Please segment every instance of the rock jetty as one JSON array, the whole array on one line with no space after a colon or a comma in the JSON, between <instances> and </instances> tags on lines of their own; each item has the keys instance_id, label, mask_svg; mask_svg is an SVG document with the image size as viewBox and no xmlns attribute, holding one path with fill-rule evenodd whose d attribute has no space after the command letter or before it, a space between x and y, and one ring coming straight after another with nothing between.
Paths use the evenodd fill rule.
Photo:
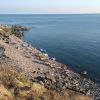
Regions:
<instances>
[{"instance_id":1,"label":"rock jetty","mask_svg":"<svg viewBox=\"0 0 100 100\"><path fill-rule=\"evenodd\" d=\"M2 56L7 56L5 57L9 60L6 60L6 63L11 66L11 68L17 71L22 73L26 76L33 82L39 83L39 84L43 86L47 89L50 90L54 90L61 94L59 95L64 95L65 92L73 91L75 95L75 93L80 93L86 96L92 97L93 99L94 100L100 100L100 84L98 83L96 83L91 80L84 77L79 74L78 74L71 70L70 69L67 65L60 63L57 61L53 59L50 59L50 57L39 50L31 46L31 45L17 37L13 34L12 33L11 34L12 30L11 26L6 25L6 26L1 25L0 28L0 38L1 36L0 43L0 58L2 58ZM27 30L30 28L26 28L18 26L16 29L21 31L22 30ZM9 32L8 36L5 36L6 32ZM86 100L93 100L91 99L83 99ZM81 100L79 99L72 99L75 100Z\"/></svg>"}]
</instances>

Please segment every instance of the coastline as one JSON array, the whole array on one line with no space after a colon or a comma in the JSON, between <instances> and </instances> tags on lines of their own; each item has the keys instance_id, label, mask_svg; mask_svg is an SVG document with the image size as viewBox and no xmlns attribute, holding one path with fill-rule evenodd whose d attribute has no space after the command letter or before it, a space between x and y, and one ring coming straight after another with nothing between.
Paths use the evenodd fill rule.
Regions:
<instances>
[{"instance_id":1,"label":"coastline","mask_svg":"<svg viewBox=\"0 0 100 100\"><path fill-rule=\"evenodd\" d=\"M59 91L57 92L62 92L66 91L71 90L75 92L81 93L88 96L91 96L96 100L100 99L100 84L98 84L88 79L83 77L79 74L78 74L71 70L64 64L58 62L53 59L50 59L48 55L40 51L33 47L29 44L23 41L19 38L17 37L13 34L8 34L6 31L7 35L7 37L4 36L5 32L4 34L1 34L4 39L2 39L0 40L0 44L5 50L4 52L7 57L8 57L6 63L10 65L13 69L24 74L34 82L38 83L47 88L47 89L54 90ZM10 29L10 31L9 33L12 31Z\"/></svg>"}]
</instances>

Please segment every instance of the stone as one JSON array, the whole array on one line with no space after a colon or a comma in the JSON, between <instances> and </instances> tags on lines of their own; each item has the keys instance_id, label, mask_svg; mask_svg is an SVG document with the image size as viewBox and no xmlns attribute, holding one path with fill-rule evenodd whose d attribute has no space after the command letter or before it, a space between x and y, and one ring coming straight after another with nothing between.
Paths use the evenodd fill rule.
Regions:
<instances>
[{"instance_id":1,"label":"stone","mask_svg":"<svg viewBox=\"0 0 100 100\"><path fill-rule=\"evenodd\" d=\"M41 80L44 84L45 80L43 77L39 76L38 75L35 79L40 82Z\"/></svg>"},{"instance_id":2,"label":"stone","mask_svg":"<svg viewBox=\"0 0 100 100\"><path fill-rule=\"evenodd\" d=\"M90 95L91 94L89 89L86 94L86 95Z\"/></svg>"},{"instance_id":3,"label":"stone","mask_svg":"<svg viewBox=\"0 0 100 100\"><path fill-rule=\"evenodd\" d=\"M0 58L5 55L4 51L5 51L4 47L1 47L0 45Z\"/></svg>"},{"instance_id":4,"label":"stone","mask_svg":"<svg viewBox=\"0 0 100 100\"><path fill-rule=\"evenodd\" d=\"M45 78L51 81L56 82L55 78L51 75L46 75L46 77Z\"/></svg>"}]
</instances>

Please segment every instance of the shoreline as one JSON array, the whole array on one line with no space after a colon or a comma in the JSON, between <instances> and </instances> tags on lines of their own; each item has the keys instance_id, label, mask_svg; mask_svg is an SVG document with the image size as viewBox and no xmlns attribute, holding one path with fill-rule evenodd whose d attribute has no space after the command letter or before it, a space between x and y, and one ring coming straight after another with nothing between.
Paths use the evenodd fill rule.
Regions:
<instances>
[{"instance_id":1,"label":"shoreline","mask_svg":"<svg viewBox=\"0 0 100 100\"><path fill-rule=\"evenodd\" d=\"M7 34L7 36L6 38L3 34L4 40L2 39L0 40L0 44L5 50L5 55L9 58L10 62L8 61L7 63L11 65L11 67L18 71L19 72L23 73L28 77L34 82L36 82L42 85L48 89L50 89L55 90L59 92L61 91L72 90L72 91L81 93L85 95L91 96L96 100L100 99L100 84L96 83L91 80L81 76L80 74L76 73L73 71L67 66L66 65L59 62L54 59L50 59L48 55L42 50L43 52L40 51L33 47L29 44L17 37L13 34ZM11 28L10 31L11 33Z\"/></svg>"}]
</instances>

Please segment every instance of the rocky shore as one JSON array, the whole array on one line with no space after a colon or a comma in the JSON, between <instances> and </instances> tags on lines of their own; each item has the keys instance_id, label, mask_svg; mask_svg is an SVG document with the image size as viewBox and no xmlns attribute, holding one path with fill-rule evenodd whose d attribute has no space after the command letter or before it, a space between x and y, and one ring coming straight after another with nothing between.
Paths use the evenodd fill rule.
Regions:
<instances>
[{"instance_id":1,"label":"rocky shore","mask_svg":"<svg viewBox=\"0 0 100 100\"><path fill-rule=\"evenodd\" d=\"M43 86L47 89L50 90L54 90L58 92L59 94L63 96L66 91L67 91L70 95L70 91L74 91L72 93L76 94L79 93L87 97L87 98L90 97L90 98L88 99L68 99L70 100L92 100L91 98L92 96L93 100L96 100L100 100L100 84L98 83L93 82L92 80L88 79L81 75L76 73L73 71L66 65L58 62L54 59L49 57L46 53L39 50L33 47L29 44L27 42L23 41L19 38L14 35L16 34L12 34L12 28L9 26L5 25L1 25L0 28L0 64L5 64L9 65L12 69L18 71L16 72L22 73L32 81L38 83ZM17 27L18 30L27 30L30 28ZM40 100L45 100L43 99L42 99ZM65 100L67 100L66 98ZM8 35L5 35L6 34Z\"/></svg>"}]
</instances>

